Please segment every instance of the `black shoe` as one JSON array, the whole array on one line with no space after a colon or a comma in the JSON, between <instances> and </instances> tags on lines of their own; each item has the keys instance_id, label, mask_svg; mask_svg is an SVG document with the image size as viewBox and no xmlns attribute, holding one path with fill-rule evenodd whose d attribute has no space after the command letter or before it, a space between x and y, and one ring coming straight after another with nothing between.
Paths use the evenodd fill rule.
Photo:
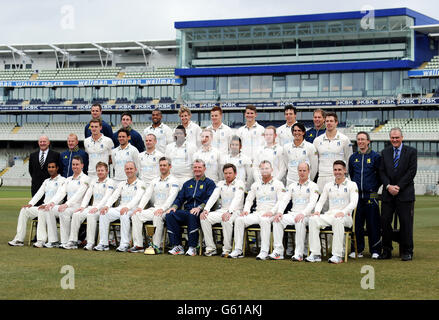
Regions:
<instances>
[{"instance_id":1,"label":"black shoe","mask_svg":"<svg viewBox=\"0 0 439 320\"><path fill-rule=\"evenodd\" d=\"M383 251L383 253L377 258L380 260L390 259L392 258L392 254L391 251Z\"/></svg>"},{"instance_id":2,"label":"black shoe","mask_svg":"<svg viewBox=\"0 0 439 320\"><path fill-rule=\"evenodd\" d=\"M412 259L412 255L410 254L402 254L401 260L404 261L411 261Z\"/></svg>"}]
</instances>

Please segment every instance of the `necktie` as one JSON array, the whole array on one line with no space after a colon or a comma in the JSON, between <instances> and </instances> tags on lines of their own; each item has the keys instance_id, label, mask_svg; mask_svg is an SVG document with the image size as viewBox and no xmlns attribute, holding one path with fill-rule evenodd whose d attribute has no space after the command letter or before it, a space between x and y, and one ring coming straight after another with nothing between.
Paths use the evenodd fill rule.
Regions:
<instances>
[{"instance_id":1,"label":"necktie","mask_svg":"<svg viewBox=\"0 0 439 320\"><path fill-rule=\"evenodd\" d=\"M44 163L45 162L44 159L44 152L41 153L40 161L40 165L41 169L43 169Z\"/></svg>"},{"instance_id":2,"label":"necktie","mask_svg":"<svg viewBox=\"0 0 439 320\"><path fill-rule=\"evenodd\" d=\"M394 157L393 161L394 167L395 170L398 166L400 157L399 152L399 151L396 147L395 149Z\"/></svg>"}]
</instances>

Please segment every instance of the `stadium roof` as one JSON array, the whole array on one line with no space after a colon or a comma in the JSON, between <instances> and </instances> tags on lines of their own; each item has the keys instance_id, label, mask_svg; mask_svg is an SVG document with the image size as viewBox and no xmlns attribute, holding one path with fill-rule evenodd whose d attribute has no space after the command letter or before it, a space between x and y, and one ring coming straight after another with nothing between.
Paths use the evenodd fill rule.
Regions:
<instances>
[{"instance_id":1,"label":"stadium roof","mask_svg":"<svg viewBox=\"0 0 439 320\"><path fill-rule=\"evenodd\" d=\"M191 21L181 22L175 22L174 27L178 29L217 27L253 25L288 23L294 23L318 21L340 20L351 19L362 19L369 11L351 11L349 12L323 13L317 14L297 15L285 16L252 18L236 19L214 20ZM401 16L406 15L415 18L415 25L435 24L439 22L438 20L417 12L408 8L394 8L390 9L380 9L374 11L374 17Z\"/></svg>"},{"instance_id":2,"label":"stadium roof","mask_svg":"<svg viewBox=\"0 0 439 320\"><path fill-rule=\"evenodd\" d=\"M132 41L88 42L80 43L57 43L51 44L47 43L43 44L20 44L12 45L0 44L0 55L9 55L13 53L21 55L28 55L58 52L65 55L73 55L85 52L92 54L102 52L110 54L122 51L126 54L129 52L139 52L143 50L151 52L162 49L176 48L176 40L134 40Z\"/></svg>"}]
</instances>

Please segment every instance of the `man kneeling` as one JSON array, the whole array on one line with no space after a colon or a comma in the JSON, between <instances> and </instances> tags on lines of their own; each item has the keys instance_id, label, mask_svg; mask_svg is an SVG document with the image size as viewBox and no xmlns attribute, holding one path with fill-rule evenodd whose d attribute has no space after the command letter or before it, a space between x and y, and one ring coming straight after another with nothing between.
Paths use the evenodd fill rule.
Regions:
<instances>
[{"instance_id":1,"label":"man kneeling","mask_svg":"<svg viewBox=\"0 0 439 320\"><path fill-rule=\"evenodd\" d=\"M308 262L321 262L320 254L321 250L320 237L320 229L330 226L332 226L333 235L332 248L332 256L327 262L337 264L343 262L343 247L344 227L352 227L353 222L352 217L352 213L357 205L359 196L357 185L346 178L346 165L344 161L340 160L336 160L333 164L333 173L336 180L325 184L322 194L316 206L315 211L309 221L309 240L311 255L304 260ZM322 215L320 213L324 204L329 197L329 210Z\"/></svg>"}]
</instances>

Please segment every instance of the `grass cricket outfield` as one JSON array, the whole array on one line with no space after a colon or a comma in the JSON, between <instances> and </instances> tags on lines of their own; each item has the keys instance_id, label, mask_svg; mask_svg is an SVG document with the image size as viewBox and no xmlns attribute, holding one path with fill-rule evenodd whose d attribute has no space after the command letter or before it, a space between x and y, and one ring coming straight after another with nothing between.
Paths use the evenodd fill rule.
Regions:
<instances>
[{"instance_id":1,"label":"grass cricket outfield","mask_svg":"<svg viewBox=\"0 0 439 320\"><path fill-rule=\"evenodd\" d=\"M0 279L0 299L145 299L149 300L174 299L227 299L270 299L288 300L293 299L409 299L439 299L439 197L418 196L415 209L414 244L414 261L404 263L396 256L398 251L395 247L393 260L373 261L368 253L364 258L337 265L325 263L294 263L288 259L280 261L256 261L254 256L241 259L225 259L217 256L211 257L198 256L194 257L162 255L146 256L142 254L118 253L113 250L108 252L91 252L83 250L39 249L27 246L21 247L11 247L6 243L15 236L19 208L30 200L30 188L0 187ZM62 289L62 279L66 274L60 272L65 264L73 267L75 288L71 290ZM371 272L361 273L362 268L367 265L374 268L374 289L362 289L362 278L367 276L369 285Z\"/></svg>"}]
</instances>

